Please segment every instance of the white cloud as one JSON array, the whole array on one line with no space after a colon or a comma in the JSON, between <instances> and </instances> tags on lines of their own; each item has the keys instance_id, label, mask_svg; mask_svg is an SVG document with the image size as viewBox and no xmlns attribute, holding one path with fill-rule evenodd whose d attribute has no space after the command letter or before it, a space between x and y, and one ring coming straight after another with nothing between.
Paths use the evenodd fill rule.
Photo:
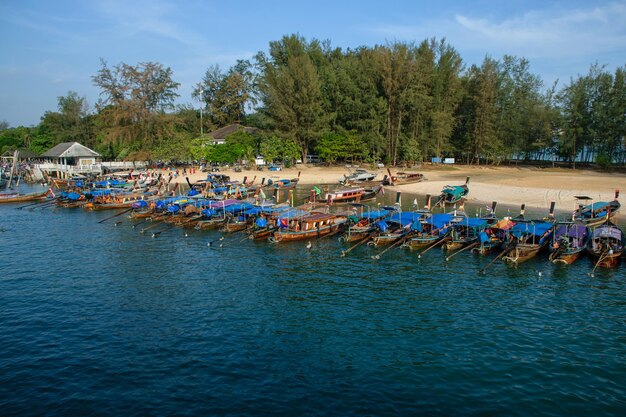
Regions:
<instances>
[{"instance_id":1,"label":"white cloud","mask_svg":"<svg viewBox=\"0 0 626 417\"><path fill-rule=\"evenodd\" d=\"M382 24L368 30L378 35L382 35L390 39L409 40L420 40L431 37L447 38L453 46L466 50L477 50L494 55L501 54L521 55L530 58L539 58L589 55L596 56L601 52L626 51L626 2L613 2L602 6L586 9L556 10L535 10L500 21L483 17L476 18L465 14L457 14L452 18L418 23L411 25Z\"/></svg>"},{"instance_id":2,"label":"white cloud","mask_svg":"<svg viewBox=\"0 0 626 417\"><path fill-rule=\"evenodd\" d=\"M455 20L465 34L467 40L484 44L490 51L524 56L528 58L552 58L580 56L585 55L596 56L600 53L626 49L626 3L611 3L603 6L587 9L564 10L557 14L553 11L530 11L522 15L497 22L486 19L477 19L462 15L456 15Z\"/></svg>"}]
</instances>

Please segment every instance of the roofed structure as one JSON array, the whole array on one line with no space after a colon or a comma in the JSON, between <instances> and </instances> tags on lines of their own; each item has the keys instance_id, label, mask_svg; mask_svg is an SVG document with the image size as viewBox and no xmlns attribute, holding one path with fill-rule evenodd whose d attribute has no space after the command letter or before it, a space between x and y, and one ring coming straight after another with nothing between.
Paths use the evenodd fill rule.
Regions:
<instances>
[{"instance_id":1,"label":"roofed structure","mask_svg":"<svg viewBox=\"0 0 626 417\"><path fill-rule=\"evenodd\" d=\"M251 134L259 130L257 128L251 127L246 127L239 124L235 123L223 127L213 131L208 134L213 139L212 144L221 144L225 143L225 138L230 135L242 129L246 133Z\"/></svg>"},{"instance_id":2,"label":"roofed structure","mask_svg":"<svg viewBox=\"0 0 626 417\"><path fill-rule=\"evenodd\" d=\"M64 142L66 143L61 143L55 146L41 155L41 157L46 158L97 158L101 156L101 155L94 151L84 146L77 142Z\"/></svg>"},{"instance_id":3,"label":"roofed structure","mask_svg":"<svg viewBox=\"0 0 626 417\"><path fill-rule=\"evenodd\" d=\"M28 149L26 149L22 148L17 150L18 154L17 156L20 161L29 159L38 158L38 154ZM4 160L13 160L15 151L6 151L6 152L2 154L1 158Z\"/></svg>"}]
</instances>

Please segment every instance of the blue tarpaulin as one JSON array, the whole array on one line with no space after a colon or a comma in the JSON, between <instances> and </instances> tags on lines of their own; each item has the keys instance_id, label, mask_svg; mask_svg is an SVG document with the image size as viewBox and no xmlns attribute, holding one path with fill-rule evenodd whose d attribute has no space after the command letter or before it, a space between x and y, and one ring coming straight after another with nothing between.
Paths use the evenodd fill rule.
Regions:
<instances>
[{"instance_id":1,"label":"blue tarpaulin","mask_svg":"<svg viewBox=\"0 0 626 417\"><path fill-rule=\"evenodd\" d=\"M449 224L453 217L453 215L448 213L436 213L438 214L433 214L429 217L428 217L426 221L427 223L432 225L436 228L439 229Z\"/></svg>"},{"instance_id":2,"label":"blue tarpaulin","mask_svg":"<svg viewBox=\"0 0 626 417\"><path fill-rule=\"evenodd\" d=\"M487 221L484 219L472 217L468 217L463 219L459 222L453 224L456 224L470 227L477 228L483 227L487 225Z\"/></svg>"},{"instance_id":3,"label":"blue tarpaulin","mask_svg":"<svg viewBox=\"0 0 626 417\"><path fill-rule=\"evenodd\" d=\"M547 231L553 227L553 224L549 222L535 222L537 223L529 222L522 223L517 223L511 230L512 235L518 238L524 234L533 234L536 236L541 236Z\"/></svg>"}]
</instances>

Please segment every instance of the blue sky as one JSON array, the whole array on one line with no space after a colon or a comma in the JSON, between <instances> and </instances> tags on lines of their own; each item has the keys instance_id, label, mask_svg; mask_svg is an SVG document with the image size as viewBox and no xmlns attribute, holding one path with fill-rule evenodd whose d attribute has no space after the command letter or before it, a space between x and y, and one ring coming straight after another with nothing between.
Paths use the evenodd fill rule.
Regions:
<instances>
[{"instance_id":1,"label":"blue sky","mask_svg":"<svg viewBox=\"0 0 626 417\"><path fill-rule=\"evenodd\" d=\"M604 65L611 71L626 64L626 1L530 1L517 0L483 1L339 1L211 1L139 0L65 1L3 0L0 4L0 117L12 126L38 124L44 111L57 111L57 98L71 90L86 98L92 108L100 92L92 84L91 77L96 74L102 57L110 64L155 61L173 69L175 81L181 83L179 103L192 103L191 91L210 65L218 64L225 70L238 59L250 59L259 51L266 51L270 41L279 39L286 34L297 33L308 39L329 39L333 45L344 48L398 41L419 41L431 37L444 38L459 51L467 66L481 63L486 54L498 59L507 54L529 59L532 73L539 74L547 86L559 78L561 86L579 74L585 74L593 63Z\"/></svg>"}]
</instances>

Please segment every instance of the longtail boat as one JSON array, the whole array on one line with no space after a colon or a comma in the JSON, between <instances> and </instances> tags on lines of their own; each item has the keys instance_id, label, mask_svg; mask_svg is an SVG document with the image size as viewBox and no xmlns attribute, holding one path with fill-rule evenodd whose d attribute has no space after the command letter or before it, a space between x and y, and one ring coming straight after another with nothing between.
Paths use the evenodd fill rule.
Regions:
<instances>
[{"instance_id":1,"label":"longtail boat","mask_svg":"<svg viewBox=\"0 0 626 417\"><path fill-rule=\"evenodd\" d=\"M470 177L467 177L465 184L459 186L447 185L443 188L440 195L438 200L435 204L434 207L440 206L451 205L459 203L469 194L469 183Z\"/></svg>"},{"instance_id":2,"label":"longtail boat","mask_svg":"<svg viewBox=\"0 0 626 417\"><path fill-rule=\"evenodd\" d=\"M489 254L502 247L502 245L509 239L509 231L515 224L515 222L509 218L504 218L479 233L479 237L480 245L477 247L472 249L472 253L483 255Z\"/></svg>"},{"instance_id":3,"label":"longtail boat","mask_svg":"<svg viewBox=\"0 0 626 417\"><path fill-rule=\"evenodd\" d=\"M623 231L613 223L607 222L593 229L590 236L587 246L587 251L594 259L594 264L599 267L612 268L617 266L624 251L624 247L626 243Z\"/></svg>"},{"instance_id":4,"label":"longtail boat","mask_svg":"<svg viewBox=\"0 0 626 417\"><path fill-rule=\"evenodd\" d=\"M549 260L556 264L571 264L582 255L585 249L589 235L589 228L584 225L572 223L559 222L555 226L550 247L550 251Z\"/></svg>"},{"instance_id":5,"label":"longtail boat","mask_svg":"<svg viewBox=\"0 0 626 417\"><path fill-rule=\"evenodd\" d=\"M361 204L353 204L353 211L360 207L362 212L349 215L344 230L339 238L340 241L345 242L352 242L364 239L370 236L373 232L377 230L376 222L384 219L390 215L395 211L393 208L387 207L381 209L364 212L363 211L364 206Z\"/></svg>"},{"instance_id":6,"label":"longtail boat","mask_svg":"<svg viewBox=\"0 0 626 417\"><path fill-rule=\"evenodd\" d=\"M302 217L308 214L311 211L305 207L292 208L284 204L279 204L271 207L262 208L249 232L249 238L256 241L267 240L278 228L282 218L282 224L287 219L298 217Z\"/></svg>"},{"instance_id":7,"label":"longtail boat","mask_svg":"<svg viewBox=\"0 0 626 417\"><path fill-rule=\"evenodd\" d=\"M266 186L267 188L282 189L292 189L296 187L299 181L300 176L301 172L299 170L297 178L287 179L282 179L275 181L268 179Z\"/></svg>"},{"instance_id":8,"label":"longtail boat","mask_svg":"<svg viewBox=\"0 0 626 417\"><path fill-rule=\"evenodd\" d=\"M98 211L103 210L110 210L131 208L133 203L142 200L147 197L145 194L132 193L130 194L124 194L100 196L95 197L84 205L84 208L88 210Z\"/></svg>"},{"instance_id":9,"label":"longtail boat","mask_svg":"<svg viewBox=\"0 0 626 417\"><path fill-rule=\"evenodd\" d=\"M450 224L449 239L442 245L442 249L450 251L462 248L478 241L480 233L485 230L488 224L486 219L477 218L462 216L454 216Z\"/></svg>"},{"instance_id":10,"label":"longtail boat","mask_svg":"<svg viewBox=\"0 0 626 417\"><path fill-rule=\"evenodd\" d=\"M201 211L203 218L197 222L194 229L201 230L207 230L220 228L225 224L227 219L225 209L226 207L240 203L240 201L235 199L228 200L225 200L209 203L206 208Z\"/></svg>"},{"instance_id":11,"label":"longtail boat","mask_svg":"<svg viewBox=\"0 0 626 417\"><path fill-rule=\"evenodd\" d=\"M502 258L504 262L516 264L526 261L534 257L549 244L554 228L555 221L554 216L555 202L551 202L549 213L546 218L534 220L528 220L524 219L524 214L525 204L522 204L520 215L515 218L516 223L511 229L509 235L509 240L506 252L506 256Z\"/></svg>"},{"instance_id":12,"label":"longtail boat","mask_svg":"<svg viewBox=\"0 0 626 417\"><path fill-rule=\"evenodd\" d=\"M274 243L309 239L322 237L333 232L337 231L339 227L347 218L329 213L313 212L302 217L298 217L287 222L281 222L278 228L268 240Z\"/></svg>"},{"instance_id":13,"label":"longtail boat","mask_svg":"<svg viewBox=\"0 0 626 417\"><path fill-rule=\"evenodd\" d=\"M397 172L396 175L392 175L391 170L387 169L389 175L384 178L381 185L389 186L393 186L409 184L420 182L424 180L424 175L420 173L401 172Z\"/></svg>"},{"instance_id":14,"label":"longtail boat","mask_svg":"<svg viewBox=\"0 0 626 417\"><path fill-rule=\"evenodd\" d=\"M588 226L593 227L598 226L611 219L622 206L618 200L619 196L619 190L616 190L614 200L609 202L592 202L592 198L585 196L574 196L580 202L589 202L589 204L579 204L577 209L573 212L573 220Z\"/></svg>"},{"instance_id":15,"label":"longtail boat","mask_svg":"<svg viewBox=\"0 0 626 417\"><path fill-rule=\"evenodd\" d=\"M515 224L511 229L512 245L507 255L502 258L506 263L513 263L517 264L528 260L536 256L539 251L548 245L554 226L553 222L541 220L535 221L522 221Z\"/></svg>"},{"instance_id":16,"label":"longtail boat","mask_svg":"<svg viewBox=\"0 0 626 417\"><path fill-rule=\"evenodd\" d=\"M51 189L41 193L31 193L27 194L13 193L0 193L0 203L17 203L33 201L37 201L46 199L51 192Z\"/></svg>"},{"instance_id":17,"label":"longtail boat","mask_svg":"<svg viewBox=\"0 0 626 417\"><path fill-rule=\"evenodd\" d=\"M397 212L387 218L377 222L376 225L379 228L380 232L372 237L370 241L366 244L376 247L386 245L397 241L402 238L408 238L409 233L415 233L421 226L420 220L425 214L420 212Z\"/></svg>"},{"instance_id":18,"label":"longtail boat","mask_svg":"<svg viewBox=\"0 0 626 417\"><path fill-rule=\"evenodd\" d=\"M421 230L416 230L416 234L406 241L403 246L412 250L423 249L432 245L444 238L447 234L449 230L449 225L453 218L452 213L435 213L426 217L420 221L420 226Z\"/></svg>"},{"instance_id":19,"label":"longtail boat","mask_svg":"<svg viewBox=\"0 0 626 417\"><path fill-rule=\"evenodd\" d=\"M232 205L225 208L227 220L221 229L222 232L230 232L230 233L244 230L248 227L252 219L253 214L247 214L245 213L254 208L254 205L244 202L237 205Z\"/></svg>"},{"instance_id":20,"label":"longtail boat","mask_svg":"<svg viewBox=\"0 0 626 417\"><path fill-rule=\"evenodd\" d=\"M315 186L311 193L310 202L315 202L329 204L356 203L373 199L381 192L382 186L378 186L373 188L357 187L342 188L332 191L328 191L322 194L322 190Z\"/></svg>"}]
</instances>

